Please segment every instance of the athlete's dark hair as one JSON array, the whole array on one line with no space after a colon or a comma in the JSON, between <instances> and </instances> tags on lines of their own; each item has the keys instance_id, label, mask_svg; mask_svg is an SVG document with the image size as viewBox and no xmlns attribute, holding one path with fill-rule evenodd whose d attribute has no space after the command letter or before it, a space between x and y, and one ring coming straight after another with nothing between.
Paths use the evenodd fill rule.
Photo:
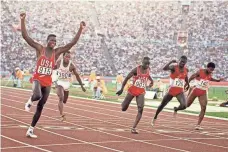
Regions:
<instances>
[{"instance_id":1,"label":"athlete's dark hair","mask_svg":"<svg viewBox=\"0 0 228 152\"><path fill-rule=\"evenodd\" d=\"M182 56L179 58L184 59L188 60L187 59L187 57L186 56Z\"/></svg>"},{"instance_id":2,"label":"athlete's dark hair","mask_svg":"<svg viewBox=\"0 0 228 152\"><path fill-rule=\"evenodd\" d=\"M150 58L148 57L144 57L143 60L150 60Z\"/></svg>"},{"instance_id":3,"label":"athlete's dark hair","mask_svg":"<svg viewBox=\"0 0 228 152\"><path fill-rule=\"evenodd\" d=\"M207 68L211 68L209 67L214 68L215 68L215 64L213 62L209 62L207 65Z\"/></svg>"},{"instance_id":4,"label":"athlete's dark hair","mask_svg":"<svg viewBox=\"0 0 228 152\"><path fill-rule=\"evenodd\" d=\"M51 37L56 37L56 35L54 34L49 34L47 38L47 40Z\"/></svg>"}]
</instances>

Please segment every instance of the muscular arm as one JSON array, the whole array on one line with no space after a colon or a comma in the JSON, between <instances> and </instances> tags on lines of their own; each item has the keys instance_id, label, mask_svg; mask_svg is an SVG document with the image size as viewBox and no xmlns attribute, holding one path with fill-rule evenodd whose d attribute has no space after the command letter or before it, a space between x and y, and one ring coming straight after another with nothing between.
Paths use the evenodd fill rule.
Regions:
<instances>
[{"instance_id":1,"label":"muscular arm","mask_svg":"<svg viewBox=\"0 0 228 152\"><path fill-rule=\"evenodd\" d=\"M189 84L188 74L185 78L185 82L188 86ZM188 68L187 71L188 72L189 72Z\"/></svg>"},{"instance_id":2,"label":"muscular arm","mask_svg":"<svg viewBox=\"0 0 228 152\"><path fill-rule=\"evenodd\" d=\"M211 78L211 80L209 81L220 82L221 80L222 79L217 79Z\"/></svg>"},{"instance_id":3,"label":"muscular arm","mask_svg":"<svg viewBox=\"0 0 228 152\"><path fill-rule=\"evenodd\" d=\"M219 82L222 81L226 81L224 80L228 78L228 77L224 77L224 78L217 79L211 78L210 82L211 81Z\"/></svg>"},{"instance_id":4,"label":"muscular arm","mask_svg":"<svg viewBox=\"0 0 228 152\"><path fill-rule=\"evenodd\" d=\"M188 77L189 76L186 76L185 81L186 84L189 84Z\"/></svg>"},{"instance_id":5,"label":"muscular arm","mask_svg":"<svg viewBox=\"0 0 228 152\"><path fill-rule=\"evenodd\" d=\"M60 61L57 61L53 69L52 76L52 81L55 85L56 88L58 86L57 82L59 77L58 69L60 66Z\"/></svg>"},{"instance_id":6,"label":"muscular arm","mask_svg":"<svg viewBox=\"0 0 228 152\"><path fill-rule=\"evenodd\" d=\"M150 85L148 86L152 87L153 85L153 80L151 76L148 77L148 78L150 81Z\"/></svg>"},{"instance_id":7,"label":"muscular arm","mask_svg":"<svg viewBox=\"0 0 228 152\"><path fill-rule=\"evenodd\" d=\"M25 22L25 18L26 14L24 13L23 13L20 15L21 19L21 28L22 36L28 44L32 47L36 49L37 56L39 56L42 50L42 45L36 42L31 38L29 36L26 29Z\"/></svg>"},{"instance_id":8,"label":"muscular arm","mask_svg":"<svg viewBox=\"0 0 228 152\"><path fill-rule=\"evenodd\" d=\"M58 58L60 54L68 51L77 43L79 39L83 29L85 25L84 21L83 23L82 21L80 24L80 27L76 35L71 42L67 44L64 46L60 47L56 49L56 58Z\"/></svg>"},{"instance_id":9,"label":"muscular arm","mask_svg":"<svg viewBox=\"0 0 228 152\"><path fill-rule=\"evenodd\" d=\"M188 76L188 74L185 78L184 90L187 91L188 90L190 86ZM189 72L188 68L187 71L188 72Z\"/></svg>"},{"instance_id":10,"label":"muscular arm","mask_svg":"<svg viewBox=\"0 0 228 152\"><path fill-rule=\"evenodd\" d=\"M71 65L71 70L75 76L77 80L83 89L83 85L80 77L76 70L75 66L72 64Z\"/></svg>"},{"instance_id":11,"label":"muscular arm","mask_svg":"<svg viewBox=\"0 0 228 152\"><path fill-rule=\"evenodd\" d=\"M60 64L61 60L57 60L57 61L53 69L54 70L58 69L60 66Z\"/></svg>"},{"instance_id":12,"label":"muscular arm","mask_svg":"<svg viewBox=\"0 0 228 152\"><path fill-rule=\"evenodd\" d=\"M185 86L186 90L188 90L190 86L188 76L186 76L185 79Z\"/></svg>"},{"instance_id":13,"label":"muscular arm","mask_svg":"<svg viewBox=\"0 0 228 152\"><path fill-rule=\"evenodd\" d=\"M127 82L133 75L137 75L137 68L134 68L127 76L124 80L122 86L121 90L123 90Z\"/></svg>"},{"instance_id":14,"label":"muscular arm","mask_svg":"<svg viewBox=\"0 0 228 152\"><path fill-rule=\"evenodd\" d=\"M171 61L165 65L166 66L162 69L165 71L171 70L169 71L174 72L175 70L174 71L174 66L169 64L176 63L176 60L173 60Z\"/></svg>"},{"instance_id":15,"label":"muscular arm","mask_svg":"<svg viewBox=\"0 0 228 152\"><path fill-rule=\"evenodd\" d=\"M193 74L194 75L191 75L188 81L189 81L189 83L194 79L198 77L199 77L199 70L198 72Z\"/></svg>"}]
</instances>

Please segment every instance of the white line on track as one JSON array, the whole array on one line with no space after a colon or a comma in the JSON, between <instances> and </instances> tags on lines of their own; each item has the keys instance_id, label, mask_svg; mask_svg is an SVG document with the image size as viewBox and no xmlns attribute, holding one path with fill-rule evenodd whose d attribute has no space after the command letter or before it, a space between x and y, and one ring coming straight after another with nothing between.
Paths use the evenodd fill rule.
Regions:
<instances>
[{"instance_id":1,"label":"white line on track","mask_svg":"<svg viewBox=\"0 0 228 152\"><path fill-rule=\"evenodd\" d=\"M97 102L98 104L102 103L106 103L119 104L120 106L120 103L110 101L102 100L98 100L86 98L82 97L70 96L69 97L76 99L81 99L89 101L99 101ZM0 86L0 88L5 88L11 90L19 90L25 92L29 92L31 93L32 91L27 89L17 88L10 87L4 86ZM221 120L228 120L228 118L222 118L210 116L205 116L205 118L211 118ZM189 113L183 112L180 111L179 113L187 115L198 116L198 114ZM144 108L148 109L152 109L156 110L158 108L148 107L148 106ZM172 112L173 114L173 110L164 109L163 111L170 112ZM56 95L56 93L49 93L52 95ZM136 108L136 105L132 105L130 106L135 106ZM227 125L226 123L225 125Z\"/></svg>"},{"instance_id":2,"label":"white line on track","mask_svg":"<svg viewBox=\"0 0 228 152\"><path fill-rule=\"evenodd\" d=\"M112 115L110 116L114 117L118 117L122 119L128 119L126 118ZM103 110L106 110L115 112L117 111L106 109L108 108L104 109L104 107ZM176 129L176 127L171 127L171 125L167 125L169 126L165 126L171 128ZM218 130L220 129L209 127L210 129L214 129ZM73 109L77 110L75 109L79 110L81 110L83 109L74 108ZM126 115L127 114L133 115L134 114L128 113L126 111ZM99 114L107 115L109 114L100 113ZM96 109L102 109L102 108L96 107ZM97 113L99 112L90 111L90 112ZM68 104L75 105L74 103L70 103ZM187 122L185 123L189 125L189 122ZM149 116L145 116L145 112L144 115L144 117L147 117ZM191 119L189 118L182 118L185 119ZM219 125L221 126L223 124L220 123ZM84 111L88 111L89 110L82 110ZM71 108L71 107L66 106L66 107ZM183 131L183 129L179 127L179 129L182 129ZM206 135L211 135L209 133ZM85 106L88 107L92 107L90 106ZM79 101L76 103L80 102L82 101ZM143 122L140 123L143 124ZM182 125L184 125L183 122ZM48 99L51 100L53 99ZM50 101L49 103L51 104ZM84 106L86 105L81 105ZM160 125L163 126L165 125ZM16 92L15 94L17 94ZM80 105L79 103L78 105ZM192 118L191 120L193 120ZM109 123L111 123L110 121ZM227 127L227 124L226 125Z\"/></svg>"},{"instance_id":3,"label":"white line on track","mask_svg":"<svg viewBox=\"0 0 228 152\"><path fill-rule=\"evenodd\" d=\"M80 110L86 112L95 113L105 115L112 117L117 117L121 119L126 119L131 120L131 119L123 117L112 115L105 113L97 112L88 110L80 109L82 108L77 108L66 106L64 107L76 110ZM176 129L189 132L190 133L196 133L206 135L204 134L206 133L202 133L190 130L188 130L178 127L180 128L175 127L171 127L171 125L167 126L168 125L160 125L166 127L173 129ZM120 124L110 122L101 120L100 119L96 119L88 117L82 116L83 115L78 115L76 116L80 116L84 118L89 119L87 118L91 119L104 122L111 124L120 125ZM46 105L55 105L55 101L53 99L49 99L49 100L48 104ZM207 135L215 137L219 137L220 136L216 136L213 134L214 135L209 135L211 134L209 133L205 134ZM210 127L210 129L213 129L220 130L220 129ZM126 114L135 115L135 114L126 113ZM106 110L110 111L109 109L104 109L102 110ZM16 97L18 98L17 96L13 96L12 94L12 97ZM50 101L54 101L54 103L50 102ZM98 107L92 107L95 108L100 108ZM113 110L111 110L114 112L117 112ZM147 116L143 115L145 116L143 117L149 117ZM189 121L188 123L185 123L189 125ZM170 121L168 118L166 121L168 120ZM66 114L68 113L66 112L65 112ZM147 124L148 123L144 124L147 125ZM225 137L220 137L222 138L223 138ZM21 98L23 97L18 97ZM7 100L6 97L5 99ZM143 129L138 129L141 130ZM71 114L70 112L69 114Z\"/></svg>"},{"instance_id":4,"label":"white line on track","mask_svg":"<svg viewBox=\"0 0 228 152\"><path fill-rule=\"evenodd\" d=\"M38 127L35 127L43 131L59 136L67 138L73 140L82 142L88 144L98 147L114 151L119 152L124 152L119 150L118 150L103 146L96 144L94 144L90 142L88 142L78 139L68 136L63 135L55 132L49 131L49 130ZM30 125L28 123L12 118L5 115L2 115L3 117L13 120L17 122L19 122L26 125ZM13 106L7 106L15 109L21 110L22 109L11 107Z\"/></svg>"},{"instance_id":5,"label":"white line on track","mask_svg":"<svg viewBox=\"0 0 228 152\"><path fill-rule=\"evenodd\" d=\"M109 102L110 105L109 105L105 104L105 105L99 102L91 102L90 100L88 101L85 99L84 101L78 100L76 104L74 103L69 102L68 104L74 105L78 105L88 107L94 107L92 106L91 106L83 104L79 104L79 102L83 103L85 102L89 102L89 104L102 106L103 107L109 107L116 108L116 106L110 106L114 103L111 103ZM204 120L204 122L215 124L217 124L221 126L222 125L228 126L226 125L228 124L224 124L219 122L220 123L214 122L212 122ZM195 119L183 117L181 115L177 116L180 117L180 118L188 120L188 124L189 122L189 120L195 121ZM116 112L115 110L112 110L105 108L96 107L96 109L106 110ZM145 110L144 115L144 117L148 117L149 116L145 116L145 114L149 113L146 111ZM134 115L136 114L132 114L127 111L128 112L124 112L127 114ZM159 115L167 116L167 114L160 113L162 114ZM57 99L56 100L55 103L58 100L56 96L51 96ZM14 93L19 95L17 91L14 91ZM130 106L134 106L136 105L132 105ZM24 90L23 93L25 92ZM53 99L48 99L51 100ZM120 103L115 103L118 104ZM134 111L136 110L131 110ZM228 120L228 119L224 119L227 120ZM25 96L24 94L23 96ZM180 111L179 113L181 113ZM185 112L184 114L186 114ZM117 117L116 115L115 117ZM214 129L216 129L215 127ZM151 117L150 118L151 120Z\"/></svg>"},{"instance_id":6,"label":"white line on track","mask_svg":"<svg viewBox=\"0 0 228 152\"><path fill-rule=\"evenodd\" d=\"M9 137L2 135L1 134L2 137L15 142L25 145L32 148L38 149L42 151L49 152L53 152L49 150L48 150L35 146L28 144L24 142L19 141L15 139L13 139Z\"/></svg>"},{"instance_id":7,"label":"white line on track","mask_svg":"<svg viewBox=\"0 0 228 152\"><path fill-rule=\"evenodd\" d=\"M101 132L105 134L111 135L125 139L128 139L134 141L143 143L156 146L169 149L175 150L177 151L188 152L190 151L174 148L170 147L157 144L146 142L139 140L138 140L131 138L126 137L117 135L115 134L110 133L99 130L94 129L92 128L86 127L79 125L76 126L79 126L89 129L96 131ZM41 130L46 131L50 133L52 133L56 135L59 135L73 140L82 141L78 139L77 139L67 136L53 132L39 127L35 127L38 128ZM7 117L9 116L2 115L2 116L18 122L29 125L29 124L13 118ZM2 104L2 106L4 106L8 107L22 111L25 111L23 110L15 107ZM42 116L47 118L54 119L54 118L49 117L45 115L42 115ZM65 123L69 123L70 124L75 125L75 124L69 122L65 122ZM85 143L93 144L94 143L88 142ZM104 147L105 146L101 146L101 147L105 148ZM100 146L96 144L94 145ZM114 151L118 151L120 150L116 150ZM105 147L106 148L107 148L109 147ZM83 142L85 142L84 140Z\"/></svg>"},{"instance_id":8,"label":"white line on track","mask_svg":"<svg viewBox=\"0 0 228 152\"><path fill-rule=\"evenodd\" d=\"M195 142L195 141L194 140L194 142Z\"/></svg>"},{"instance_id":9,"label":"white line on track","mask_svg":"<svg viewBox=\"0 0 228 152\"><path fill-rule=\"evenodd\" d=\"M38 147L42 147L57 146L65 146L69 145L67 146L72 145L85 145L88 143L66 143L64 144L53 144L39 145L35 145ZM135 142L133 141L128 140L126 141L109 141L95 142L91 142L97 144L113 143L126 143ZM156 139L154 140L141 140L144 141L148 142L159 141L175 141L173 140L177 141L182 139ZM15 147L10 147L0 148L3 149L15 149L22 148L31 147L29 146L19 146ZM219 138L207 138L207 140L209 140L213 139L220 140ZM206 139L204 138L193 138L196 139Z\"/></svg>"},{"instance_id":10,"label":"white line on track","mask_svg":"<svg viewBox=\"0 0 228 152\"><path fill-rule=\"evenodd\" d=\"M50 103L50 102L49 101L49 103ZM66 105L66 107L67 107L67 106ZM75 109L75 108L74 107L74 109ZM78 110L79 110L79 109L78 108ZM90 112L91 112L91 111L90 110Z\"/></svg>"},{"instance_id":11,"label":"white line on track","mask_svg":"<svg viewBox=\"0 0 228 152\"><path fill-rule=\"evenodd\" d=\"M177 137L176 137L169 135L159 134L165 136L169 136L173 138L183 139L184 140L191 141L191 142L203 144L212 146L217 147L224 148L228 148L226 147L220 146L206 143L194 141L190 140ZM94 130L108 134L109 134L111 133L109 133L102 131L87 127L81 125L77 125L77 126L84 127L89 129ZM127 138L129 137L118 136L120 135L111 134L111 135L117 136L120 137ZM21 103L23 102L14 101L16 100L6 99L5 97L5 100L10 100L16 102ZM57 111L59 110L55 110L47 107L45 108L53 111ZM8 106L19 110L23 110L18 108L17 108L10 106ZM75 125L75 124L68 122L65 123L69 123ZM156 145L163 147L161 145L155 144ZM75 115L76 114L68 113L69 114ZM136 140L136 141L141 142L143 141ZM45 116L43 117L47 117L49 116ZM158 134L160 133L156 133L154 134ZM168 148L172 149L171 147ZM6 106L8 105L3 105ZM142 142L145 143L147 142ZM150 144L152 143L147 143ZM133 138L132 140L134 140Z\"/></svg>"}]
</instances>

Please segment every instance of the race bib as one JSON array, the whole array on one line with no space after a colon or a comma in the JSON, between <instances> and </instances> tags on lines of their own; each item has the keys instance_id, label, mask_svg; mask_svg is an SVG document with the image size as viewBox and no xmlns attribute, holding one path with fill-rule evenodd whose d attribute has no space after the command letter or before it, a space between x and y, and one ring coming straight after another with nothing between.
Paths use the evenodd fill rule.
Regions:
<instances>
[{"instance_id":1,"label":"race bib","mask_svg":"<svg viewBox=\"0 0 228 152\"><path fill-rule=\"evenodd\" d=\"M205 80L203 80L201 79L198 83L197 88L199 88L205 90L207 89L209 85L209 81Z\"/></svg>"},{"instance_id":2,"label":"race bib","mask_svg":"<svg viewBox=\"0 0 228 152\"><path fill-rule=\"evenodd\" d=\"M42 67L44 66L39 66L37 71L38 71L39 74L46 75L51 75L52 73L52 68Z\"/></svg>"},{"instance_id":3,"label":"race bib","mask_svg":"<svg viewBox=\"0 0 228 152\"><path fill-rule=\"evenodd\" d=\"M136 79L134 86L138 87L139 88L146 88L146 84L139 79L137 81Z\"/></svg>"},{"instance_id":4,"label":"race bib","mask_svg":"<svg viewBox=\"0 0 228 152\"><path fill-rule=\"evenodd\" d=\"M70 78L71 76L71 74L69 73L61 72L57 72L57 76L58 74L59 78L64 79Z\"/></svg>"},{"instance_id":5,"label":"race bib","mask_svg":"<svg viewBox=\"0 0 228 152\"><path fill-rule=\"evenodd\" d=\"M175 87L184 88L184 80L176 78L173 80L172 86Z\"/></svg>"}]
</instances>

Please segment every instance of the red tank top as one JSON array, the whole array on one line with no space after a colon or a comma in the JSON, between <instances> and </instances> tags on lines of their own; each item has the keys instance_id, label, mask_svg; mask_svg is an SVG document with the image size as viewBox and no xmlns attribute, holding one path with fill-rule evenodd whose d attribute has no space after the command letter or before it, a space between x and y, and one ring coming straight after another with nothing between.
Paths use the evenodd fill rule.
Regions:
<instances>
[{"instance_id":1,"label":"red tank top","mask_svg":"<svg viewBox=\"0 0 228 152\"><path fill-rule=\"evenodd\" d=\"M180 71L179 66L180 65L176 65L175 64L174 69L175 70L173 74L172 72L170 75L170 86L173 87L183 88L184 87L184 83L186 76L187 78L188 71L186 67L185 66L183 72Z\"/></svg>"},{"instance_id":2,"label":"red tank top","mask_svg":"<svg viewBox=\"0 0 228 152\"><path fill-rule=\"evenodd\" d=\"M205 71L205 69L200 69L199 72L199 77L196 78L197 82L197 83L196 87L203 90L207 90L207 89L209 86L209 81L211 80L212 76L213 75L209 74L207 75Z\"/></svg>"},{"instance_id":3,"label":"red tank top","mask_svg":"<svg viewBox=\"0 0 228 152\"><path fill-rule=\"evenodd\" d=\"M53 67L54 69L55 61L55 51L53 51L51 58L47 58L45 55L45 49L43 49L41 53L41 55L38 60L36 64L36 68L35 72L33 76L33 80L38 80L40 82L41 86L51 86L52 82L52 78L51 78Z\"/></svg>"},{"instance_id":4,"label":"red tank top","mask_svg":"<svg viewBox=\"0 0 228 152\"><path fill-rule=\"evenodd\" d=\"M210 81L212 77L211 74L208 74L207 76L205 69L200 69L199 72L199 77L195 78L198 80L202 80L201 79L205 80L209 80Z\"/></svg>"},{"instance_id":5,"label":"red tank top","mask_svg":"<svg viewBox=\"0 0 228 152\"><path fill-rule=\"evenodd\" d=\"M133 77L133 86L140 88L144 88L145 90L146 87L148 78L150 74L149 73L150 69L147 69L147 72L145 74L141 73L140 67L142 66L138 66L137 69L137 75Z\"/></svg>"}]
</instances>

